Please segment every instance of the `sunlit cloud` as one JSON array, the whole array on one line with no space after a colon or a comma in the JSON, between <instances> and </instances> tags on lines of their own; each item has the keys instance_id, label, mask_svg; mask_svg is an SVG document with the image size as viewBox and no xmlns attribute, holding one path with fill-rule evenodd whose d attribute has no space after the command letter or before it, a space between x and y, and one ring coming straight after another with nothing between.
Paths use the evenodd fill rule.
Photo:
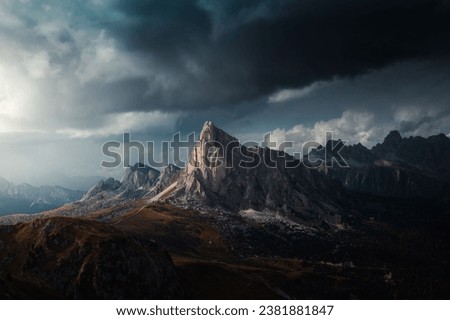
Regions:
<instances>
[{"instance_id":1,"label":"sunlit cloud","mask_svg":"<svg viewBox=\"0 0 450 320\"><path fill-rule=\"evenodd\" d=\"M301 151L304 144L308 142L316 142L322 145L326 145L326 133L331 132L335 140L339 139L347 141L350 144L362 143L362 144L370 147L377 141L378 137L385 135L389 131L389 127L385 126L381 126L374 121L374 115L370 113L347 110L338 118L327 120L317 122L311 126L300 124L296 125L289 129L279 128L272 131L271 134L272 140L277 142L278 147L282 142L289 141L294 143L294 150Z\"/></svg>"}]
</instances>

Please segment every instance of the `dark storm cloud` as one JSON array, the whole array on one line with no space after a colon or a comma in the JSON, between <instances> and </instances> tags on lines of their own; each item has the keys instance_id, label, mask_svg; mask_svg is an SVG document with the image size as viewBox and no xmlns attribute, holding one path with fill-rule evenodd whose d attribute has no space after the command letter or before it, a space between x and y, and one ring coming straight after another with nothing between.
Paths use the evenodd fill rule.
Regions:
<instances>
[{"instance_id":1,"label":"dark storm cloud","mask_svg":"<svg viewBox=\"0 0 450 320\"><path fill-rule=\"evenodd\" d=\"M236 104L269 95L279 89L301 87L317 81L331 79L335 77L351 77L401 61L414 58L427 59L440 59L448 57L450 49L450 9L445 1L425 1L421 0L403 1L395 0L333 1L329 0L297 1L156 1L116 1L111 8L115 13L121 14L123 18L104 25L125 50L142 56L141 64L145 65L147 61L170 77L172 85L159 87L146 95L146 99L153 102L151 108L180 110Z\"/></svg>"},{"instance_id":2,"label":"dark storm cloud","mask_svg":"<svg viewBox=\"0 0 450 320\"><path fill-rule=\"evenodd\" d=\"M450 134L450 71L449 42L450 24L449 1L347 0L111 0L0 1L0 107L0 137L4 150L0 165L0 175L23 181L36 174L59 171L67 175L112 175L101 170L101 145L108 139L121 139L123 132L132 132L133 139L158 141L171 138L173 133L179 131L186 135L200 129L204 120L212 120L231 133L257 140L269 131L299 142L330 130L340 133L343 140L364 141L371 145L382 140L390 129L400 129L403 135Z\"/></svg>"}]
</instances>

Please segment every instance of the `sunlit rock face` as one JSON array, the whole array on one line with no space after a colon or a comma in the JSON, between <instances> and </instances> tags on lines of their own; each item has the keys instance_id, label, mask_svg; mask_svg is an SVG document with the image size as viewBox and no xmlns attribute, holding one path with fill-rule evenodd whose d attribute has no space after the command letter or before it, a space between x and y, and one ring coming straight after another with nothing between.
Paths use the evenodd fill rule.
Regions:
<instances>
[{"instance_id":1,"label":"sunlit rock face","mask_svg":"<svg viewBox=\"0 0 450 320\"><path fill-rule=\"evenodd\" d=\"M327 184L322 174L314 170L308 169L290 155L266 148L254 147L247 147L240 145L237 139L215 126L212 122L208 121L203 127L198 143L192 151L189 163L178 179L177 188L169 200L175 203L188 206L221 209L232 212L236 212L240 210L253 209L261 211L285 213L300 220L315 222L326 220L331 223L339 221L339 209L334 200L338 195L340 188Z\"/></svg>"}]
</instances>

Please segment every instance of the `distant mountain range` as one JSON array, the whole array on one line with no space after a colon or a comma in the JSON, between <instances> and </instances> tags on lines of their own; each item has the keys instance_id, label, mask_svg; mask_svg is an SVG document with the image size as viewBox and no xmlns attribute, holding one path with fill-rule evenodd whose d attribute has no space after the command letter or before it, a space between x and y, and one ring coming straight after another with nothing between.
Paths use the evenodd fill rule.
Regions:
<instances>
[{"instance_id":1,"label":"distant mountain range","mask_svg":"<svg viewBox=\"0 0 450 320\"><path fill-rule=\"evenodd\" d=\"M360 144L349 146L343 146L340 153L350 167L341 167L336 164L332 165L330 159L319 168L330 179L335 179L341 182L344 187L354 191L390 197L419 197L428 198L439 197L450 191L450 138L443 134L432 136L427 138L417 137L402 138L398 131L392 131L385 139L370 150ZM327 145L311 152L309 158L313 161L317 159L325 160L325 152L331 152L332 147L341 144L341 141L328 141Z\"/></svg>"},{"instance_id":2,"label":"distant mountain range","mask_svg":"<svg viewBox=\"0 0 450 320\"><path fill-rule=\"evenodd\" d=\"M184 169L170 165L159 171L141 163L127 168L119 181L113 178L101 180L83 195L81 191L74 191L59 187L32 187L28 185L15 186L5 181L0 186L0 193L4 194L5 211L15 208L14 212L30 213L53 209L67 203L74 202L65 208L64 215L80 216L118 205L131 200L144 199L148 202L163 201L179 206L205 211L244 212L249 211L288 214L292 220L304 223L326 223L333 225L340 224L342 211L347 208L348 200L344 189L378 196L436 198L447 194L450 189L450 138L442 134L427 138L417 137L404 138L396 131L392 131L385 139L370 150L360 144L346 146L340 141L329 141L325 147L321 146L310 153L308 159L302 162L286 153L266 148L241 146L237 139L217 127L211 122L206 122L199 136L199 140L190 157L190 161ZM339 151L349 167L341 167L324 156L326 152L331 152L336 145L343 148ZM215 158L234 164L230 166L217 166L211 163L210 153L215 147L210 143L217 144ZM319 168L310 168L307 161L324 160ZM256 167L249 159L259 159ZM22 215L20 221L31 218ZM229 145L226 149L219 147ZM120 209L116 214L122 214Z\"/></svg>"},{"instance_id":3,"label":"distant mountain range","mask_svg":"<svg viewBox=\"0 0 450 320\"><path fill-rule=\"evenodd\" d=\"M34 213L54 209L68 203L81 199L84 193L83 191L72 190L58 186L41 186L37 187L27 184L22 184L16 185L0 177L0 215L15 213Z\"/></svg>"}]
</instances>

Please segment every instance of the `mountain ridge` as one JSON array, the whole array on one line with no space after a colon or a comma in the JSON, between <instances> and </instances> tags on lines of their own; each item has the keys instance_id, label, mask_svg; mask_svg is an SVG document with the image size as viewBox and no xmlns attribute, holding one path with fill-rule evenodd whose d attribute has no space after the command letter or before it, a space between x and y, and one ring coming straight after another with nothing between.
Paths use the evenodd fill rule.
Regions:
<instances>
[{"instance_id":1,"label":"mountain ridge","mask_svg":"<svg viewBox=\"0 0 450 320\"><path fill-rule=\"evenodd\" d=\"M438 169L430 173L417 156L413 156L410 165L395 152L397 146L402 157L410 156L417 142L422 146L421 154L429 152L439 155L437 163L431 162L439 168L450 168L446 155L450 153L448 145L449 138L442 134L425 138L418 137L402 138L398 131L391 132L383 141L369 150L360 143L342 148L342 156L350 164L349 168L330 167L323 165L317 169L309 168L287 153L267 148L242 146L237 139L214 125L211 121L206 121L203 127L197 143L190 156L189 161L184 169L171 165L159 171L146 165L138 163L127 168L119 181L113 178L101 180L88 191L79 202L64 206L64 215L80 216L115 206L124 204L123 208L114 214L120 214L133 206L132 201L142 199L148 202L169 202L179 206L203 211L238 212L245 214L249 212L286 215L291 219L303 223L325 223L336 226L340 224L340 212L346 208L348 203L346 189L354 191L384 196L404 196L408 194L431 197L446 190L448 182ZM321 159L325 150L332 148L333 142L329 140L325 147L320 147L309 154L313 157ZM22 221L35 218L23 216L2 221ZM445 144L442 151L435 145ZM223 166L218 166L218 162L224 162ZM286 169L286 163L293 167ZM51 214L60 214L58 210ZM260 162L251 161L256 159Z\"/></svg>"},{"instance_id":2,"label":"mountain ridge","mask_svg":"<svg viewBox=\"0 0 450 320\"><path fill-rule=\"evenodd\" d=\"M329 179L335 179L339 181L349 190L383 196L414 197L418 196L427 198L436 197L450 190L450 138L442 134L434 135L427 138L419 137L402 138L399 132L394 130L390 132L383 142L369 149L359 144L342 147L340 154L350 167L333 166L329 163L325 163L326 160L324 154L328 146L316 149L309 153L309 158L325 161L319 168Z\"/></svg>"},{"instance_id":3,"label":"mountain ridge","mask_svg":"<svg viewBox=\"0 0 450 320\"><path fill-rule=\"evenodd\" d=\"M0 215L3 215L17 213L35 213L56 208L68 203L79 200L85 192L77 190L73 190L58 186L34 186L24 183L18 185L14 184L3 178L0 178Z\"/></svg>"}]
</instances>

